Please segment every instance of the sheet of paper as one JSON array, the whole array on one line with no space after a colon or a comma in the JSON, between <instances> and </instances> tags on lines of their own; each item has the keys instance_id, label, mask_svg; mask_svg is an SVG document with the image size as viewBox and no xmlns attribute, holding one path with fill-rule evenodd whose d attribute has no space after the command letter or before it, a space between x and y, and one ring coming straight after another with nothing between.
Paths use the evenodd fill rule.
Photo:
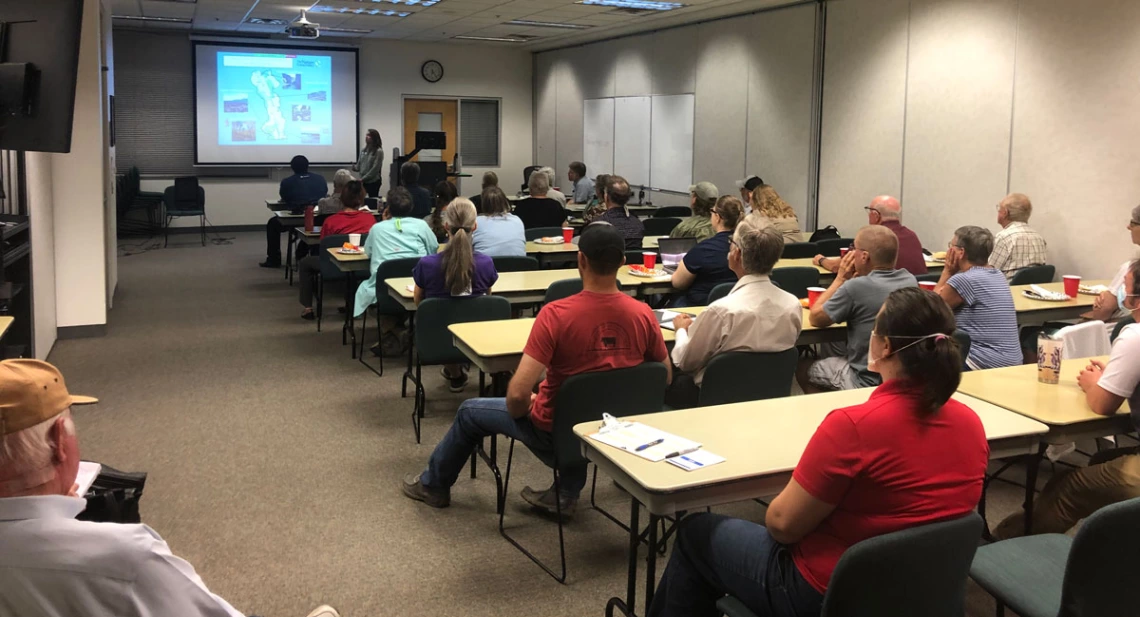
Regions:
<instances>
[{"instance_id":1,"label":"sheet of paper","mask_svg":"<svg viewBox=\"0 0 1140 617\"><path fill-rule=\"evenodd\" d=\"M410 284L406 286L406 290L411 293L415 292L414 291L414 284Z\"/></svg>"},{"instance_id":2,"label":"sheet of paper","mask_svg":"<svg viewBox=\"0 0 1140 617\"><path fill-rule=\"evenodd\" d=\"M76 494L81 497L85 495L101 471L101 464L87 461L81 461L76 479L76 483L78 487Z\"/></svg>"},{"instance_id":3,"label":"sheet of paper","mask_svg":"<svg viewBox=\"0 0 1140 617\"><path fill-rule=\"evenodd\" d=\"M666 461L687 471L691 471L714 465L725 461L725 458L704 450L697 450L690 453L667 458Z\"/></svg>"},{"instance_id":4,"label":"sheet of paper","mask_svg":"<svg viewBox=\"0 0 1140 617\"><path fill-rule=\"evenodd\" d=\"M691 452L698 450L701 444L671 434L637 422L624 422L617 426L609 427L589 436L594 440L618 448L654 462L658 462L678 453Z\"/></svg>"},{"instance_id":5,"label":"sheet of paper","mask_svg":"<svg viewBox=\"0 0 1140 617\"><path fill-rule=\"evenodd\" d=\"M680 313L673 311L661 309L653 311L661 328L672 330L675 328L673 321Z\"/></svg>"}]
</instances>

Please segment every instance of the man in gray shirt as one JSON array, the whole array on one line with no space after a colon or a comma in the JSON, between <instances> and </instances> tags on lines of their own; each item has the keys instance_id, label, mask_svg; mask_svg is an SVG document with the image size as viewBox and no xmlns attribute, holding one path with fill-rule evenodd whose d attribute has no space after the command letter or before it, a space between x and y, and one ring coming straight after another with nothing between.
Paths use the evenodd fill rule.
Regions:
<instances>
[{"instance_id":1,"label":"man in gray shirt","mask_svg":"<svg viewBox=\"0 0 1140 617\"><path fill-rule=\"evenodd\" d=\"M571 183L572 189L572 193L571 198L573 203L580 204L586 204L591 200L594 195L594 186L593 181L586 176L587 172L585 164L579 161L575 161L569 164L568 179Z\"/></svg>"},{"instance_id":2,"label":"man in gray shirt","mask_svg":"<svg viewBox=\"0 0 1140 617\"><path fill-rule=\"evenodd\" d=\"M889 229L880 225L862 227L856 236L853 249L842 259L835 279L827 290L823 292L811 308L809 320L814 327L824 328L836 323L847 323L847 340L845 353L840 354L838 349L832 349L834 353L813 363L802 363L797 375L800 384L806 393L851 389L880 385L881 379L879 375L868 370L869 342L876 318L887 296L896 289L918 285L915 277L906 270L895 268L899 245L897 236Z\"/></svg>"}]
</instances>

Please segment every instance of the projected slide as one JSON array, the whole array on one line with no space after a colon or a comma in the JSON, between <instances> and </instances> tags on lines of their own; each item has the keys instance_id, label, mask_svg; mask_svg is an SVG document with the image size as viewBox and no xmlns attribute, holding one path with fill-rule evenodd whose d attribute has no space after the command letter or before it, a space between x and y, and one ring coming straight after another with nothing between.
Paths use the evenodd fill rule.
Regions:
<instances>
[{"instance_id":1,"label":"projected slide","mask_svg":"<svg viewBox=\"0 0 1140 617\"><path fill-rule=\"evenodd\" d=\"M218 141L219 145L241 145L272 144L279 145L332 145L332 60L331 56L218 52L217 57L217 86L221 110Z\"/></svg>"},{"instance_id":2,"label":"projected slide","mask_svg":"<svg viewBox=\"0 0 1140 617\"><path fill-rule=\"evenodd\" d=\"M196 76L197 164L206 165L284 165L296 154L303 154L316 164L339 164L355 161L358 137L356 87L356 51L348 49L227 45L195 43Z\"/></svg>"}]
</instances>

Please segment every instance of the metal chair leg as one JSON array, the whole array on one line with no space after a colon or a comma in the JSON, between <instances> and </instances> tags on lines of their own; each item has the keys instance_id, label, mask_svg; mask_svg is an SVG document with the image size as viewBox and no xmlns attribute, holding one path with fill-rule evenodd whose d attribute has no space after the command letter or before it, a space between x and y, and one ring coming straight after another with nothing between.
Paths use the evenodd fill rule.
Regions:
<instances>
[{"instance_id":1,"label":"metal chair leg","mask_svg":"<svg viewBox=\"0 0 1140 617\"><path fill-rule=\"evenodd\" d=\"M560 494L560 481L557 469L557 460L555 460L555 469L553 470L560 553L561 571L560 575L540 560L506 532L504 524L505 514L505 505L500 511L499 530L501 535L509 542L556 580L565 585L567 576L563 523ZM512 463L515 440L512 439L509 447L507 467L504 475L503 494L505 495L508 489L510 472Z\"/></svg>"},{"instance_id":2,"label":"metal chair leg","mask_svg":"<svg viewBox=\"0 0 1140 617\"><path fill-rule=\"evenodd\" d=\"M323 303L324 280L319 270L315 274L317 282L317 302L316 311L317 331L320 332L322 323Z\"/></svg>"},{"instance_id":3,"label":"metal chair leg","mask_svg":"<svg viewBox=\"0 0 1140 617\"><path fill-rule=\"evenodd\" d=\"M205 219L204 215L200 215L200 222L201 242L203 247L205 247L207 238L206 236L205 223Z\"/></svg>"},{"instance_id":4,"label":"metal chair leg","mask_svg":"<svg viewBox=\"0 0 1140 617\"><path fill-rule=\"evenodd\" d=\"M417 444L421 443L421 420L424 414L423 406L426 406L426 393L422 385L421 379L422 375L421 365L417 363L415 368L416 372L415 377L415 402L412 415L413 425Z\"/></svg>"}]
</instances>

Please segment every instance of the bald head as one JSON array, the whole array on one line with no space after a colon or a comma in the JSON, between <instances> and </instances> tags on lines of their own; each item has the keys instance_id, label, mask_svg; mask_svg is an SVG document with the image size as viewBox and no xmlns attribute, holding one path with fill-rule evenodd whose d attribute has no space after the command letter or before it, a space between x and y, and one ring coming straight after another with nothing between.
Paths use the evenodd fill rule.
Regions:
<instances>
[{"instance_id":1,"label":"bald head","mask_svg":"<svg viewBox=\"0 0 1140 617\"><path fill-rule=\"evenodd\" d=\"M895 268L898 252L898 237L889 229L880 225L869 225L860 229L855 238L855 248L866 252L868 256L868 264L870 269L881 268Z\"/></svg>"},{"instance_id":2,"label":"bald head","mask_svg":"<svg viewBox=\"0 0 1140 617\"><path fill-rule=\"evenodd\" d=\"M881 195L874 198L869 206L871 210L877 212L882 220L899 220L901 217L901 204L897 199L889 195Z\"/></svg>"},{"instance_id":3,"label":"bald head","mask_svg":"<svg viewBox=\"0 0 1140 617\"><path fill-rule=\"evenodd\" d=\"M1012 193L1004 198L999 204L999 215L1004 209L1006 218L1011 222L1028 222L1032 212L1032 205L1029 199L1026 195L1018 193Z\"/></svg>"}]
</instances>

